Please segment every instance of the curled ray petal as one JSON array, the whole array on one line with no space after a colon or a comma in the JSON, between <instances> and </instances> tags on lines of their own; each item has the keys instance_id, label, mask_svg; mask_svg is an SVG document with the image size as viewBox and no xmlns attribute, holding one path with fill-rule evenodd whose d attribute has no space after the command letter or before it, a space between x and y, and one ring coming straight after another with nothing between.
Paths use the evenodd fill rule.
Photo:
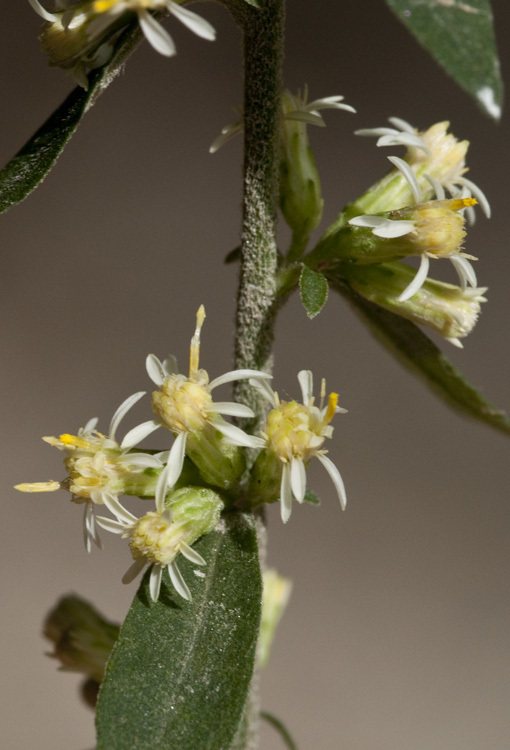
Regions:
<instances>
[{"instance_id":1,"label":"curled ray petal","mask_svg":"<svg viewBox=\"0 0 510 750\"><path fill-rule=\"evenodd\" d=\"M415 228L415 222L408 220L396 220L386 219L385 223L373 229L372 233L377 236L388 239L399 237L411 233Z\"/></svg>"},{"instance_id":2,"label":"curled ray petal","mask_svg":"<svg viewBox=\"0 0 510 750\"><path fill-rule=\"evenodd\" d=\"M206 562L203 557L185 542L181 542L179 546L179 550L181 554L193 563L199 565L206 565Z\"/></svg>"},{"instance_id":3,"label":"curled ray petal","mask_svg":"<svg viewBox=\"0 0 510 750\"><path fill-rule=\"evenodd\" d=\"M376 228L381 226L387 223L388 219L379 216L371 215L360 215L349 220L348 224L355 226L370 228Z\"/></svg>"},{"instance_id":4,"label":"curled ray petal","mask_svg":"<svg viewBox=\"0 0 510 750\"><path fill-rule=\"evenodd\" d=\"M58 16L49 12L36 0L28 0L30 5L37 14L46 21L52 23L58 20Z\"/></svg>"},{"instance_id":5,"label":"curled ray petal","mask_svg":"<svg viewBox=\"0 0 510 750\"><path fill-rule=\"evenodd\" d=\"M452 255L449 259L454 266L459 277L460 285L464 291L467 285L468 283L473 287L477 287L477 279L475 270L468 260L460 255Z\"/></svg>"},{"instance_id":6,"label":"curled ray petal","mask_svg":"<svg viewBox=\"0 0 510 750\"><path fill-rule=\"evenodd\" d=\"M489 219L491 216L491 208L489 202L487 198L481 189L472 181L465 177L462 176L455 179L457 183L467 187L470 191L473 196L478 202L482 210Z\"/></svg>"},{"instance_id":7,"label":"curled ray petal","mask_svg":"<svg viewBox=\"0 0 510 750\"><path fill-rule=\"evenodd\" d=\"M179 595L180 594L186 600L190 601L192 597L189 589L183 578L181 573L175 562L173 562L168 564L168 571L172 584Z\"/></svg>"},{"instance_id":8,"label":"curled ray petal","mask_svg":"<svg viewBox=\"0 0 510 750\"><path fill-rule=\"evenodd\" d=\"M322 117L317 113L300 110L296 110L285 114L284 119L286 120L297 121L312 125L314 125L325 128L326 124Z\"/></svg>"},{"instance_id":9,"label":"curled ray petal","mask_svg":"<svg viewBox=\"0 0 510 750\"><path fill-rule=\"evenodd\" d=\"M187 436L185 432L181 432L177 436L170 450L167 466L168 472L167 482L169 486L173 487L181 474L184 461Z\"/></svg>"},{"instance_id":10,"label":"curled ray petal","mask_svg":"<svg viewBox=\"0 0 510 750\"><path fill-rule=\"evenodd\" d=\"M150 574L149 587L151 599L155 602L158 601L161 585L162 576L163 572L163 567L154 563Z\"/></svg>"},{"instance_id":11,"label":"curled ray petal","mask_svg":"<svg viewBox=\"0 0 510 750\"><path fill-rule=\"evenodd\" d=\"M96 417L91 419L90 419L82 429L81 432L82 435L86 435L91 432L96 428L98 422L98 418Z\"/></svg>"},{"instance_id":12,"label":"curled ray petal","mask_svg":"<svg viewBox=\"0 0 510 750\"><path fill-rule=\"evenodd\" d=\"M123 534L126 530L126 525L122 523L106 517L102 516L97 516L96 521L99 526L104 529L112 533L119 534Z\"/></svg>"},{"instance_id":13,"label":"curled ray petal","mask_svg":"<svg viewBox=\"0 0 510 750\"><path fill-rule=\"evenodd\" d=\"M301 370L297 376L299 384L301 388L302 394L303 404L308 405L313 397L313 373L309 370Z\"/></svg>"},{"instance_id":14,"label":"curled ray petal","mask_svg":"<svg viewBox=\"0 0 510 750\"><path fill-rule=\"evenodd\" d=\"M176 52L175 44L169 34L157 20L145 9L139 9L137 12L140 27L146 39L153 48L159 53L168 57L173 56Z\"/></svg>"},{"instance_id":15,"label":"curled ray petal","mask_svg":"<svg viewBox=\"0 0 510 750\"><path fill-rule=\"evenodd\" d=\"M237 446L253 448L264 448L266 444L265 441L261 438L249 435L239 428L220 419L210 418L209 422L225 437L227 444Z\"/></svg>"},{"instance_id":16,"label":"curled ray petal","mask_svg":"<svg viewBox=\"0 0 510 750\"><path fill-rule=\"evenodd\" d=\"M108 435L111 440L115 440L115 433L120 422L128 411L147 393L144 391L135 393L128 397L118 408L114 414L110 423Z\"/></svg>"},{"instance_id":17,"label":"curled ray petal","mask_svg":"<svg viewBox=\"0 0 510 750\"><path fill-rule=\"evenodd\" d=\"M423 198L422 192L415 174L410 165L401 158L395 156L391 156L387 158L401 173L407 181L408 183L416 203L422 202Z\"/></svg>"},{"instance_id":18,"label":"curled ray petal","mask_svg":"<svg viewBox=\"0 0 510 750\"><path fill-rule=\"evenodd\" d=\"M213 26L203 18L197 14L179 5L171 0L167 0L166 4L169 12L178 18L187 28L200 37L212 41L216 39L216 32Z\"/></svg>"},{"instance_id":19,"label":"curled ray petal","mask_svg":"<svg viewBox=\"0 0 510 750\"><path fill-rule=\"evenodd\" d=\"M174 374L178 374L178 365L176 357L174 355L170 355L162 362L162 368L165 375L166 376Z\"/></svg>"},{"instance_id":20,"label":"curled ray petal","mask_svg":"<svg viewBox=\"0 0 510 750\"><path fill-rule=\"evenodd\" d=\"M388 121L397 128L402 131L413 134L415 133L415 128L407 121L403 119L398 117L393 116L388 118Z\"/></svg>"},{"instance_id":21,"label":"curled ray petal","mask_svg":"<svg viewBox=\"0 0 510 750\"><path fill-rule=\"evenodd\" d=\"M207 411L224 415L239 417L253 418L255 416L253 410L246 405L234 402L212 402Z\"/></svg>"},{"instance_id":22,"label":"curled ray petal","mask_svg":"<svg viewBox=\"0 0 510 750\"><path fill-rule=\"evenodd\" d=\"M116 496L110 493L103 493L103 502L113 515L117 517L118 521L129 525L134 523L138 520L137 517L124 508Z\"/></svg>"},{"instance_id":23,"label":"curled ray petal","mask_svg":"<svg viewBox=\"0 0 510 750\"><path fill-rule=\"evenodd\" d=\"M341 504L342 510L345 510L347 501L344 484L339 471L333 462L326 456L322 454L317 454L317 457L325 468L333 482Z\"/></svg>"},{"instance_id":24,"label":"curled ray petal","mask_svg":"<svg viewBox=\"0 0 510 750\"><path fill-rule=\"evenodd\" d=\"M260 371L252 369L241 369L239 370L230 371L212 380L209 385L209 390L211 391L220 385L233 381L253 378L258 379L271 379L272 377L270 374Z\"/></svg>"},{"instance_id":25,"label":"curled ray petal","mask_svg":"<svg viewBox=\"0 0 510 750\"><path fill-rule=\"evenodd\" d=\"M166 378L167 374L165 371L164 366L156 355L152 354L149 354L146 359L146 367L147 373L152 381L159 387L162 386Z\"/></svg>"},{"instance_id":26,"label":"curled ray petal","mask_svg":"<svg viewBox=\"0 0 510 750\"><path fill-rule=\"evenodd\" d=\"M438 200L445 200L446 194L444 188L438 180L427 174L424 174L425 179L427 180L433 189L435 194L435 198Z\"/></svg>"},{"instance_id":27,"label":"curled ray petal","mask_svg":"<svg viewBox=\"0 0 510 750\"><path fill-rule=\"evenodd\" d=\"M392 128L384 127L380 127L378 128L371 128L359 129L353 132L355 135L362 136L373 136L378 137L386 135L398 135L399 131Z\"/></svg>"},{"instance_id":28,"label":"curled ray petal","mask_svg":"<svg viewBox=\"0 0 510 750\"><path fill-rule=\"evenodd\" d=\"M259 381L254 379L250 379L249 384L270 404L274 409L275 405L275 396L274 392L269 384L267 380L263 380Z\"/></svg>"},{"instance_id":29,"label":"curled ray petal","mask_svg":"<svg viewBox=\"0 0 510 750\"><path fill-rule=\"evenodd\" d=\"M128 460L130 466L133 466L143 468L162 468L163 463L158 456L146 453L128 453L123 457Z\"/></svg>"},{"instance_id":30,"label":"curled ray petal","mask_svg":"<svg viewBox=\"0 0 510 750\"><path fill-rule=\"evenodd\" d=\"M283 465L280 489L281 515L283 523L287 523L290 517L292 508L292 491L290 477L290 467L287 462Z\"/></svg>"},{"instance_id":31,"label":"curled ray petal","mask_svg":"<svg viewBox=\"0 0 510 750\"><path fill-rule=\"evenodd\" d=\"M160 427L160 423L155 420L149 420L131 429L124 437L120 445L121 449L130 448L140 442L154 431Z\"/></svg>"},{"instance_id":32,"label":"curled ray petal","mask_svg":"<svg viewBox=\"0 0 510 750\"><path fill-rule=\"evenodd\" d=\"M159 476L156 487L155 497L155 501L156 509L159 513L163 512L165 505L165 500L169 485L168 480L168 475L170 471L169 463L167 464Z\"/></svg>"},{"instance_id":33,"label":"curled ray petal","mask_svg":"<svg viewBox=\"0 0 510 750\"><path fill-rule=\"evenodd\" d=\"M299 503L303 502L306 490L306 474L304 464L301 458L296 457L292 457L290 468L290 476L291 488L294 496Z\"/></svg>"},{"instance_id":34,"label":"curled ray petal","mask_svg":"<svg viewBox=\"0 0 510 750\"><path fill-rule=\"evenodd\" d=\"M400 133L397 135L384 135L379 138L376 145L379 147L404 145L402 146L418 148L424 151L427 155L431 156L431 150L427 147L419 136L412 134L404 133Z\"/></svg>"},{"instance_id":35,"label":"curled ray petal","mask_svg":"<svg viewBox=\"0 0 510 750\"><path fill-rule=\"evenodd\" d=\"M413 296L421 288L427 277L430 263L429 259L426 255L422 255L419 268L415 276L411 282L401 294L397 300L401 302L405 301Z\"/></svg>"},{"instance_id":36,"label":"curled ray petal","mask_svg":"<svg viewBox=\"0 0 510 750\"><path fill-rule=\"evenodd\" d=\"M139 574L144 567L145 567L146 561L144 558L140 558L130 565L130 566L125 573L122 578L122 583L127 584L131 583Z\"/></svg>"}]
</instances>

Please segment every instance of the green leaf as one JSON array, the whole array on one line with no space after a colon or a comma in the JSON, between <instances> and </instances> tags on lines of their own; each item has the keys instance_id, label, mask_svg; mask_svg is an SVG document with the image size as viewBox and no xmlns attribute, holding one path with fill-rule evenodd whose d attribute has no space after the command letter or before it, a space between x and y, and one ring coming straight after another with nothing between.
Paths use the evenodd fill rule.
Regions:
<instances>
[{"instance_id":1,"label":"green leaf","mask_svg":"<svg viewBox=\"0 0 510 750\"><path fill-rule=\"evenodd\" d=\"M421 44L467 93L473 97L485 112L496 120L500 119L503 100L503 87L493 25L493 16L489 0L386 0L387 4Z\"/></svg>"},{"instance_id":2,"label":"green leaf","mask_svg":"<svg viewBox=\"0 0 510 750\"><path fill-rule=\"evenodd\" d=\"M326 279L321 273L312 270L306 266L303 266L299 282L301 299L306 312L310 319L314 318L322 309L326 302L328 297L328 284Z\"/></svg>"},{"instance_id":3,"label":"green leaf","mask_svg":"<svg viewBox=\"0 0 510 750\"><path fill-rule=\"evenodd\" d=\"M102 68L90 74L88 92L77 86L63 103L50 117L35 134L0 172L0 214L23 200L38 186L54 165L66 145L76 130L82 118L101 94L117 76L126 60L144 37L136 24L123 32L119 38L110 62Z\"/></svg>"},{"instance_id":4,"label":"green leaf","mask_svg":"<svg viewBox=\"0 0 510 750\"><path fill-rule=\"evenodd\" d=\"M260 620L262 585L258 556L255 524L253 516L230 512L224 516L215 531L199 540L194 547L206 560L205 578L195 576L193 564L180 557L179 566L192 593L192 602L187 602L174 593L165 570L159 602L151 602L148 571L135 597L109 661L99 698L96 719L98 734L97 750L149 750L178 748L182 750L217 750L230 747L241 720L252 677Z\"/></svg>"},{"instance_id":5,"label":"green leaf","mask_svg":"<svg viewBox=\"0 0 510 750\"><path fill-rule=\"evenodd\" d=\"M260 716L264 719L276 729L279 733L286 747L290 750L297 750L297 746L289 732L283 723L283 722L273 715L265 711L261 711Z\"/></svg>"},{"instance_id":6,"label":"green leaf","mask_svg":"<svg viewBox=\"0 0 510 750\"><path fill-rule=\"evenodd\" d=\"M479 420L506 434L510 434L510 419L501 411L492 406L463 376L449 361L438 348L415 324L364 299L342 284L338 283L334 286L351 304L353 308L368 325L374 335L408 370L424 379L429 387L452 407L461 413Z\"/></svg>"},{"instance_id":7,"label":"green leaf","mask_svg":"<svg viewBox=\"0 0 510 750\"><path fill-rule=\"evenodd\" d=\"M304 502L314 505L320 505L321 501L319 497L313 491L309 490L306 490L304 498Z\"/></svg>"}]
</instances>

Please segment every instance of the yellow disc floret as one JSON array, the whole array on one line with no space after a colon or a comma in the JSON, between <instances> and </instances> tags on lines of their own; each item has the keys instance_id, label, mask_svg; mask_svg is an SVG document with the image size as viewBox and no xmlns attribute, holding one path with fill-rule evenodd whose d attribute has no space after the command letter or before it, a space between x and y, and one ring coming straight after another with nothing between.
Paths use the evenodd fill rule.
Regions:
<instances>
[{"instance_id":1,"label":"yellow disc floret","mask_svg":"<svg viewBox=\"0 0 510 750\"><path fill-rule=\"evenodd\" d=\"M130 532L130 547L133 557L137 559L144 557L152 562L164 565L171 563L179 552L179 544L182 540L179 536L178 532L168 513L149 512L138 521Z\"/></svg>"},{"instance_id":2,"label":"yellow disc floret","mask_svg":"<svg viewBox=\"0 0 510 750\"><path fill-rule=\"evenodd\" d=\"M181 375L172 375L166 378L160 389L152 393L152 405L155 412L169 429L176 432L186 431L191 432L202 429L207 421L208 410L212 402L212 398L206 386L208 382L208 377L206 371L200 371L202 377L198 378L198 383Z\"/></svg>"}]
</instances>

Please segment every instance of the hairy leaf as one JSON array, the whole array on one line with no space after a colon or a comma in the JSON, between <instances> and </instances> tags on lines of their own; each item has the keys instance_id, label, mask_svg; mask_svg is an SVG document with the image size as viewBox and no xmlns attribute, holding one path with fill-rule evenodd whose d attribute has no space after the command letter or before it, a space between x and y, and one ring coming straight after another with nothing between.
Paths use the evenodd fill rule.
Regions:
<instances>
[{"instance_id":1,"label":"hairy leaf","mask_svg":"<svg viewBox=\"0 0 510 750\"><path fill-rule=\"evenodd\" d=\"M62 151L76 130L83 116L119 73L127 58L143 38L137 24L124 31L117 42L113 56L108 64L90 74L88 92L80 87L75 88L62 104L48 119L35 134L0 172L0 213L23 200L36 188L55 164Z\"/></svg>"},{"instance_id":2,"label":"hairy leaf","mask_svg":"<svg viewBox=\"0 0 510 750\"><path fill-rule=\"evenodd\" d=\"M307 267L303 266L299 282L301 299L306 312L309 318L313 318L321 311L327 300L328 296L328 284L326 279L322 274Z\"/></svg>"},{"instance_id":3,"label":"hairy leaf","mask_svg":"<svg viewBox=\"0 0 510 750\"><path fill-rule=\"evenodd\" d=\"M148 571L135 597L109 661L99 698L96 719L98 734L97 750L146 750L178 748L182 750L216 750L230 747L242 717L254 668L255 650L259 630L262 589L255 525L252 516L229 512L224 516L215 530L193 546L206 559L205 578L194 575L193 564L179 557L179 566L192 593L192 602L186 602L175 593L165 571L159 602L151 602Z\"/></svg>"},{"instance_id":4,"label":"hairy leaf","mask_svg":"<svg viewBox=\"0 0 510 750\"><path fill-rule=\"evenodd\" d=\"M364 299L342 284L338 283L334 287L348 299L354 309L368 325L375 337L411 372L422 377L431 389L457 411L481 421L505 433L510 435L510 419L501 411L492 406L463 376L449 361L440 350L415 324Z\"/></svg>"},{"instance_id":5,"label":"hairy leaf","mask_svg":"<svg viewBox=\"0 0 510 750\"><path fill-rule=\"evenodd\" d=\"M500 67L494 33L492 12L489 0L386 0L388 5L422 45L452 77L459 85L473 97L485 112L496 120L500 120L503 98L503 86L500 73Z\"/></svg>"}]
</instances>

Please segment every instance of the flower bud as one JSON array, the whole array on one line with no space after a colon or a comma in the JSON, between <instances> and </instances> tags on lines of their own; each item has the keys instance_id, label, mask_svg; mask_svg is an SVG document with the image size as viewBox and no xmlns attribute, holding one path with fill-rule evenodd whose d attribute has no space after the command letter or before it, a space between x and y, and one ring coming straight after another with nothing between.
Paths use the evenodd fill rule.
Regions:
<instances>
[{"instance_id":1,"label":"flower bud","mask_svg":"<svg viewBox=\"0 0 510 750\"><path fill-rule=\"evenodd\" d=\"M44 634L54 645L54 652L48 655L59 660L61 664L60 670L80 673L97 683L101 683L108 658L118 636L119 626L104 619L90 604L76 596L67 596L62 598L47 616L44 626Z\"/></svg>"},{"instance_id":2,"label":"flower bud","mask_svg":"<svg viewBox=\"0 0 510 750\"><path fill-rule=\"evenodd\" d=\"M470 288L463 290L457 286L429 279L421 287L412 297L403 301L399 299L415 273L413 269L403 264L394 262L379 265L361 266L345 266L342 271L352 289L365 298L393 312L418 324L428 326L455 345L462 346L459 339L468 335L475 326L480 310L480 304L486 301L484 294L487 288Z\"/></svg>"},{"instance_id":3,"label":"flower bud","mask_svg":"<svg viewBox=\"0 0 510 750\"><path fill-rule=\"evenodd\" d=\"M299 237L306 237L319 223L322 217L323 205L320 181L313 154L308 139L306 122L286 116L300 110L299 98L285 91L282 96L282 115L280 144L281 148L280 175L280 208L288 225Z\"/></svg>"},{"instance_id":4,"label":"flower bud","mask_svg":"<svg viewBox=\"0 0 510 750\"><path fill-rule=\"evenodd\" d=\"M268 662L271 646L275 633L277 627L289 600L292 589L292 581L281 576L273 569L267 569L263 576L263 593L262 612L259 641L258 646L258 660L261 667L265 666Z\"/></svg>"}]
</instances>

